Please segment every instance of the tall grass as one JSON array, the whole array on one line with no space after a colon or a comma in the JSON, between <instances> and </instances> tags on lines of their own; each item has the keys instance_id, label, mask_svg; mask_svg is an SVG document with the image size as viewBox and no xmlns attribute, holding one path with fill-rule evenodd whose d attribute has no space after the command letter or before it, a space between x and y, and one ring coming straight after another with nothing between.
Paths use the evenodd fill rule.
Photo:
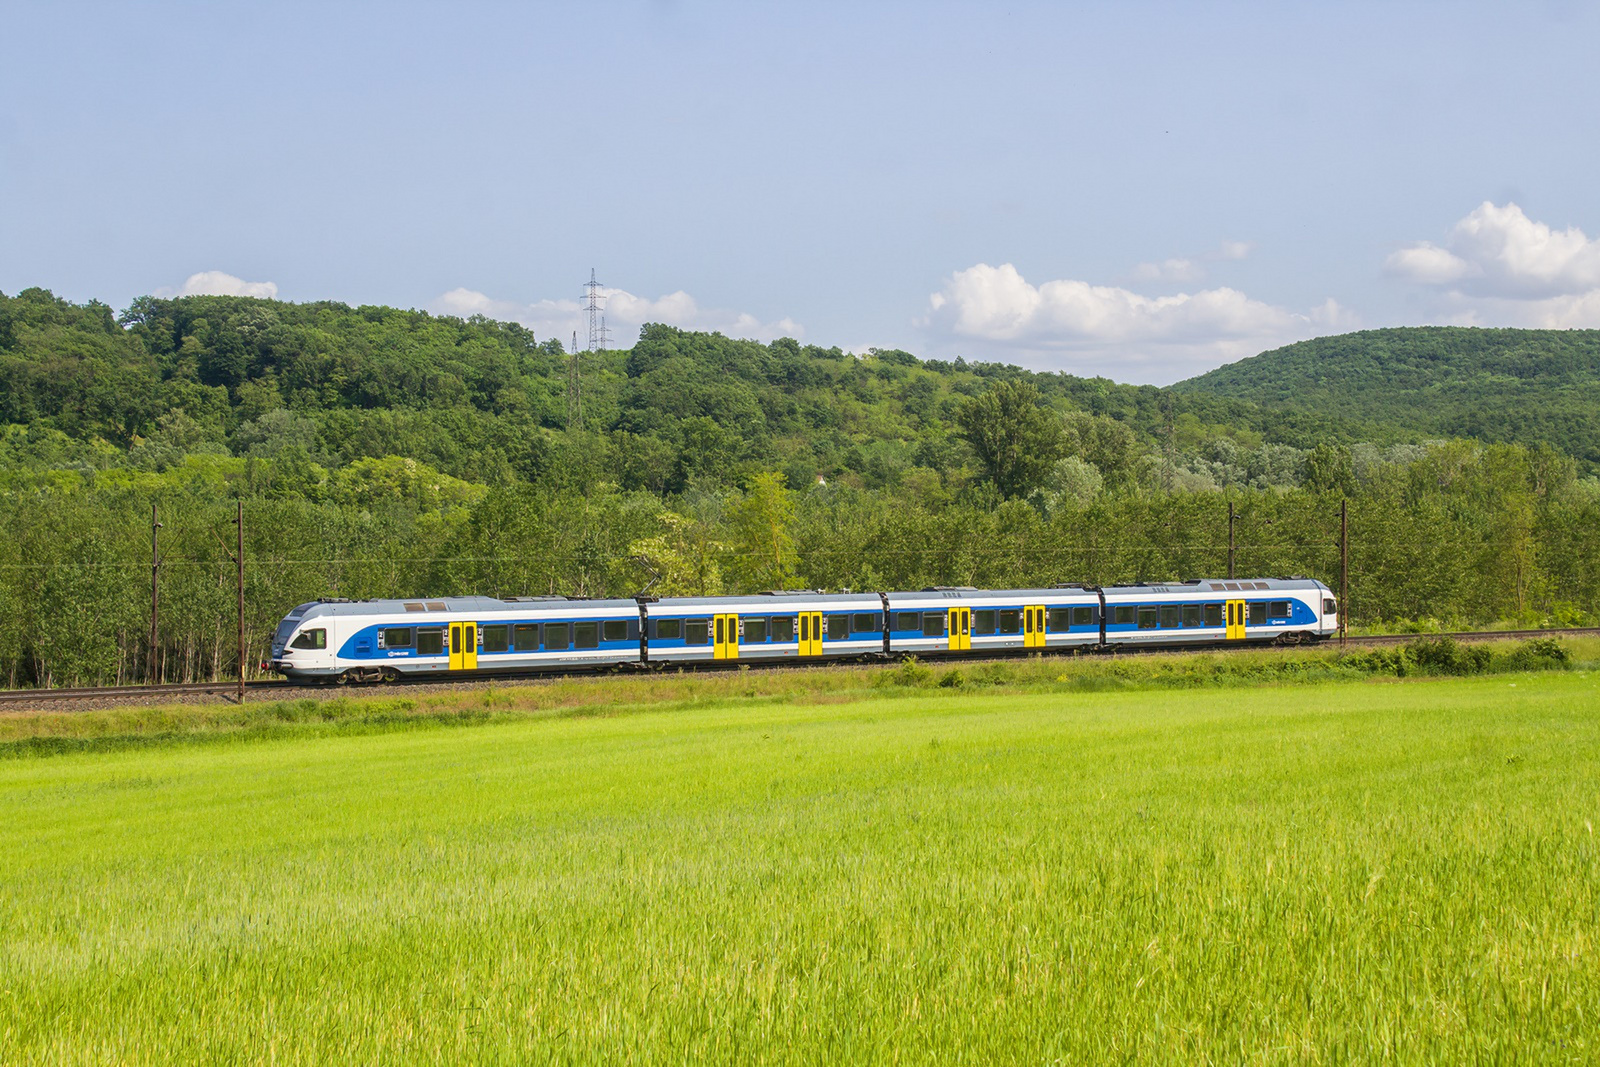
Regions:
<instances>
[{"instance_id":1,"label":"tall grass","mask_svg":"<svg viewBox=\"0 0 1600 1067\"><path fill-rule=\"evenodd\" d=\"M622 716L501 720L476 729L157 748L0 763L0 1062L1340 1062L1594 1061L1600 971L1593 916L1600 912L1600 725L1596 675L1584 670L1420 681L1089 693L999 686L896 687L673 706Z\"/></svg>"},{"instance_id":2,"label":"tall grass","mask_svg":"<svg viewBox=\"0 0 1600 1067\"><path fill-rule=\"evenodd\" d=\"M490 723L514 719L627 714L653 708L692 710L726 703L851 700L876 690L905 688L996 689L1017 692L1100 692L1312 684L1335 680L1556 670L1600 665L1600 639L1539 640L1464 646L1447 638L1423 638L1399 648L1225 651L1140 655L1039 656L991 661L906 661L890 666L831 666L779 670L741 668L717 672L629 674L514 681L482 688L439 691L400 689L353 694L345 690L303 690L291 699L234 705L224 703L126 707L97 711L51 710L0 713L0 758L295 736L335 736Z\"/></svg>"}]
</instances>

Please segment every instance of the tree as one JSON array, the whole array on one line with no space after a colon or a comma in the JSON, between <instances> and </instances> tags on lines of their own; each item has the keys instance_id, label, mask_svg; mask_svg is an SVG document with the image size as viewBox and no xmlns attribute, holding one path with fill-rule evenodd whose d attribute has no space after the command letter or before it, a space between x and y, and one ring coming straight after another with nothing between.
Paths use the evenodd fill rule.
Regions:
<instances>
[{"instance_id":1,"label":"tree","mask_svg":"<svg viewBox=\"0 0 1600 1067\"><path fill-rule=\"evenodd\" d=\"M794 518L793 494L785 487L783 474L776 472L761 472L749 478L746 495L731 510L728 524L733 535L733 553L727 569L738 585L748 591L789 588L795 577L796 557L794 540L790 531Z\"/></svg>"},{"instance_id":2,"label":"tree","mask_svg":"<svg viewBox=\"0 0 1600 1067\"><path fill-rule=\"evenodd\" d=\"M1315 492L1336 492L1348 495L1354 491L1355 479L1353 461L1350 449L1325 443L1317 445L1306 458L1305 488Z\"/></svg>"},{"instance_id":3,"label":"tree","mask_svg":"<svg viewBox=\"0 0 1600 1067\"><path fill-rule=\"evenodd\" d=\"M1004 498L1022 497L1039 487L1050 473L1061 452L1061 435L1059 421L1042 403L1038 388L1029 382L1001 381L986 392L965 402L958 411L957 420L992 483Z\"/></svg>"},{"instance_id":4,"label":"tree","mask_svg":"<svg viewBox=\"0 0 1600 1067\"><path fill-rule=\"evenodd\" d=\"M1138 482L1144 455L1135 432L1122 422L1104 415L1093 415L1083 412L1075 412L1068 415L1065 421L1063 452L1081 459L1099 471L1106 489L1114 491L1135 486Z\"/></svg>"}]
</instances>

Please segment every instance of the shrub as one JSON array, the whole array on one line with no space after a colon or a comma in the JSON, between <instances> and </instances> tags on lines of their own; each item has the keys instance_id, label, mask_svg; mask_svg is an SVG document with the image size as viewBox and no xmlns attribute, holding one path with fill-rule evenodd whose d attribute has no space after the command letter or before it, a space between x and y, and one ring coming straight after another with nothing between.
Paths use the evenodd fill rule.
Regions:
<instances>
[{"instance_id":1,"label":"shrub","mask_svg":"<svg viewBox=\"0 0 1600 1067\"><path fill-rule=\"evenodd\" d=\"M1434 639L1420 639L1409 643L1405 648L1406 655L1419 668L1427 672L1459 676L1481 673L1489 668L1494 654L1487 648L1476 645L1465 645L1447 636Z\"/></svg>"},{"instance_id":2,"label":"shrub","mask_svg":"<svg viewBox=\"0 0 1600 1067\"><path fill-rule=\"evenodd\" d=\"M997 662L989 662L981 665L973 671L972 684L996 686L1007 684L1013 680L1013 672L1008 664Z\"/></svg>"},{"instance_id":3,"label":"shrub","mask_svg":"<svg viewBox=\"0 0 1600 1067\"><path fill-rule=\"evenodd\" d=\"M897 667L874 677L872 683L876 687L887 687L898 686L918 688L933 684L934 672L932 668L918 660L915 656L907 656Z\"/></svg>"},{"instance_id":4,"label":"shrub","mask_svg":"<svg viewBox=\"0 0 1600 1067\"><path fill-rule=\"evenodd\" d=\"M1557 639L1545 637L1523 641L1500 657L1499 670L1564 670L1571 668L1572 658L1569 649Z\"/></svg>"}]
</instances>

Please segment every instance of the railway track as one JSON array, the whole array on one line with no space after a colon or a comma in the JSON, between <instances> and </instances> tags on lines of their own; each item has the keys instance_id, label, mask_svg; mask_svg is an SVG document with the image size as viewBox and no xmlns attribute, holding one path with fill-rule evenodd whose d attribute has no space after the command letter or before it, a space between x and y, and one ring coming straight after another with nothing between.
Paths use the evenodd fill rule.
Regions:
<instances>
[{"instance_id":1,"label":"railway track","mask_svg":"<svg viewBox=\"0 0 1600 1067\"><path fill-rule=\"evenodd\" d=\"M1348 644L1383 645L1401 645L1420 639L1448 637L1458 641L1517 640L1550 638L1600 636L1600 628L1570 628L1548 630L1478 631L1443 633L1415 633L1355 636L1348 638ZM1337 638L1330 639L1330 644L1337 644Z\"/></svg>"},{"instance_id":2,"label":"railway track","mask_svg":"<svg viewBox=\"0 0 1600 1067\"><path fill-rule=\"evenodd\" d=\"M238 681L67 688L44 688L0 690L0 705L49 701L68 701L78 699L114 699L121 698L142 699L154 696L226 695L237 693ZM281 680L246 681L246 692L286 690L289 684Z\"/></svg>"},{"instance_id":3,"label":"railway track","mask_svg":"<svg viewBox=\"0 0 1600 1067\"><path fill-rule=\"evenodd\" d=\"M226 695L237 693L238 681L68 688L0 690L0 709L8 705L33 705L80 700L141 702L152 697ZM1447 637L1459 641L1517 640L1600 636L1600 628L1573 628L1549 630L1475 631L1429 634L1392 634L1351 636L1346 644L1369 646L1402 645L1419 639ZM445 676L403 680L393 684L399 686L431 684L468 685L569 676L575 672L546 672L526 675L498 675L469 678ZM282 679L247 680L245 687L248 694L277 696L301 689ZM1117 649L1117 655L1229 650L1240 646L1207 646L1199 648ZM774 666L781 667L842 665L839 660L812 663L744 664L748 666ZM1252 643L1243 648L1258 649L1266 646ZM963 659L996 657L963 655ZM1335 637L1327 645L1338 644ZM596 672L580 672L587 677Z\"/></svg>"}]
</instances>

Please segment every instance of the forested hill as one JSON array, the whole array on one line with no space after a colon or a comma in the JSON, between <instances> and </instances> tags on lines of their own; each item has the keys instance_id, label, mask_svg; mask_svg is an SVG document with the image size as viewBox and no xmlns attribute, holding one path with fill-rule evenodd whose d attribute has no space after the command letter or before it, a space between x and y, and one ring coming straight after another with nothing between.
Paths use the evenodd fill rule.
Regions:
<instances>
[{"instance_id":1,"label":"forested hill","mask_svg":"<svg viewBox=\"0 0 1600 1067\"><path fill-rule=\"evenodd\" d=\"M1410 425L1439 436L1475 437L1493 441L1549 444L1576 457L1591 469L1600 464L1600 330L1527 330L1456 327L1420 327L1374 330L1305 341L1234 363L1174 386L1179 393L1222 396L1274 409L1330 414L1392 425Z\"/></svg>"},{"instance_id":2,"label":"forested hill","mask_svg":"<svg viewBox=\"0 0 1600 1067\"><path fill-rule=\"evenodd\" d=\"M651 324L632 348L584 356L581 425L567 409L568 358L558 340L540 340L516 324L328 302L301 304L233 297L141 298L119 316L103 303L71 304L40 288L0 299L0 471L127 468L160 471L198 455L268 460L313 482L356 463L402 456L469 483L583 486L598 480L670 495L698 478L738 487L756 471L779 471L794 489L823 478L873 490L912 484L924 490L957 491L981 480L980 464L959 422L963 405L1002 382L1027 383L1060 418L1064 435L1048 435L1045 459L1068 451L1094 467L1089 476L1108 489L1150 483L1154 455L1163 454L1168 485L1177 471L1197 487L1233 484L1298 484L1304 455L1322 441L1396 443L1407 432L1314 412L1266 410L1250 402L1053 374L1035 374L1004 364L926 361L893 349L861 357L784 338L767 345Z\"/></svg>"},{"instance_id":3,"label":"forested hill","mask_svg":"<svg viewBox=\"0 0 1600 1067\"><path fill-rule=\"evenodd\" d=\"M301 304L233 297L141 298L119 316L103 303L72 304L40 288L0 298L0 475L57 470L167 470L197 456L268 461L280 493L337 493L340 480L361 482L403 460L465 483L583 488L600 482L671 496L697 481L737 487L762 470L777 472L795 490L823 479L872 490L914 487L920 492L959 493L988 482L1008 496L1067 491L1294 487L1353 461L1357 475L1393 446L1452 436L1554 447L1600 469L1600 333L1429 328L1375 331L1305 342L1249 359L1166 390L980 362L925 360L895 349L858 356L785 338L764 344L650 324L632 348L583 356L581 421L568 407L568 357L561 345L515 324L327 302ZM1032 391L1025 407L1051 413L1014 471L993 468L994 452L973 420L994 424L972 405L1002 384ZM1344 450L1318 468L1310 456L1317 447Z\"/></svg>"}]
</instances>

